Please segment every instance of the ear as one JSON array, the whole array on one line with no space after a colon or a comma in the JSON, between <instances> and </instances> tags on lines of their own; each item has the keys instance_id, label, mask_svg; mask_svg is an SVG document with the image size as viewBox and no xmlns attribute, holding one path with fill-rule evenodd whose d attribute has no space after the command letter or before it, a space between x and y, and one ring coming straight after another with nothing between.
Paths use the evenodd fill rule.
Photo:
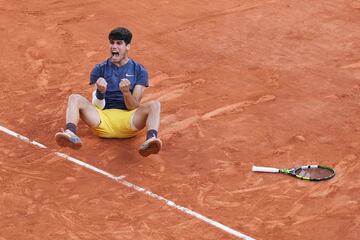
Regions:
<instances>
[{"instance_id":1,"label":"ear","mask_svg":"<svg viewBox=\"0 0 360 240\"><path fill-rule=\"evenodd\" d=\"M126 45L126 49L129 50L130 50L131 44L130 43Z\"/></svg>"}]
</instances>

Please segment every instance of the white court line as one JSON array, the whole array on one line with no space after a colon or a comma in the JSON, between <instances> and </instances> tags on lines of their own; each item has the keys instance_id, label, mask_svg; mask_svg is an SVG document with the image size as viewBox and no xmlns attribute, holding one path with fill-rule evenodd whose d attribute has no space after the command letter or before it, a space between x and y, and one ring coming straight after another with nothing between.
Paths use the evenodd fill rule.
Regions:
<instances>
[{"instance_id":1,"label":"white court line","mask_svg":"<svg viewBox=\"0 0 360 240\"><path fill-rule=\"evenodd\" d=\"M195 217L205 222L239 238L247 240L256 240L244 234L222 224L213 220L208 218L205 216L185 207L183 207L167 199L152 192L134 184L124 180L125 176L119 176L117 177L105 171L88 164L61 152L54 152L54 154L67 160L91 170L101 174L118 182L127 187L143 193L155 199L165 203L169 206L179 210L184 213ZM1 131L17 138L25 142L36 146L43 149L47 148L46 146L10 130L0 125L0 131Z\"/></svg>"}]
</instances>

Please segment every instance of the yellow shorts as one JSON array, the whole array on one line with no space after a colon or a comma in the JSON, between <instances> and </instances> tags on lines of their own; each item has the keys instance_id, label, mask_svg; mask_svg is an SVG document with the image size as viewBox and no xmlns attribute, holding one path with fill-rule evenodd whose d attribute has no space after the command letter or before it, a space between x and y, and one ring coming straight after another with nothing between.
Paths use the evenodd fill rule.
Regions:
<instances>
[{"instance_id":1,"label":"yellow shorts","mask_svg":"<svg viewBox=\"0 0 360 240\"><path fill-rule=\"evenodd\" d=\"M127 138L134 137L140 131L131 125L132 118L136 110L136 109L130 111L126 110L114 109L107 109L103 110L96 108L100 116L101 122L99 126L92 129L93 133L98 136L104 138Z\"/></svg>"}]
</instances>

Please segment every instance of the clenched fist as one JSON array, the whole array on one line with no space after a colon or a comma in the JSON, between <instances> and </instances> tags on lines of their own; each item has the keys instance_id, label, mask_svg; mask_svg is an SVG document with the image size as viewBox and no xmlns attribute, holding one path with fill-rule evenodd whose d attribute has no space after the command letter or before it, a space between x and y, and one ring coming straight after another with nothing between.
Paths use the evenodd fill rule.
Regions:
<instances>
[{"instance_id":1,"label":"clenched fist","mask_svg":"<svg viewBox=\"0 0 360 240\"><path fill-rule=\"evenodd\" d=\"M98 80L96 82L96 86L99 91L103 93L105 93L107 88L107 83L105 79L103 78L98 78Z\"/></svg>"},{"instance_id":2,"label":"clenched fist","mask_svg":"<svg viewBox=\"0 0 360 240\"><path fill-rule=\"evenodd\" d=\"M119 88L120 90L123 94L130 93L130 87L131 85L129 80L125 78L121 79L121 80L119 84Z\"/></svg>"}]
</instances>

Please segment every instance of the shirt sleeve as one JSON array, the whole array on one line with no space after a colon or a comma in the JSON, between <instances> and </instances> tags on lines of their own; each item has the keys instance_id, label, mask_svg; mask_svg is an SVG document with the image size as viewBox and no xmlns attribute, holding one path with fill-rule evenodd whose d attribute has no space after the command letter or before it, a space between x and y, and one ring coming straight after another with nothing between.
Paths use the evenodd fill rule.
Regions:
<instances>
[{"instance_id":1,"label":"shirt sleeve","mask_svg":"<svg viewBox=\"0 0 360 240\"><path fill-rule=\"evenodd\" d=\"M136 85L141 85L147 87L149 87L148 73L144 66L143 67L140 63L139 66L139 67L137 71L137 78Z\"/></svg>"},{"instance_id":2,"label":"shirt sleeve","mask_svg":"<svg viewBox=\"0 0 360 240\"><path fill-rule=\"evenodd\" d=\"M89 85L91 85L95 84L98 79L98 78L102 77L101 71L102 72L99 64L95 65L95 66L91 72L90 76L90 80Z\"/></svg>"}]
</instances>

